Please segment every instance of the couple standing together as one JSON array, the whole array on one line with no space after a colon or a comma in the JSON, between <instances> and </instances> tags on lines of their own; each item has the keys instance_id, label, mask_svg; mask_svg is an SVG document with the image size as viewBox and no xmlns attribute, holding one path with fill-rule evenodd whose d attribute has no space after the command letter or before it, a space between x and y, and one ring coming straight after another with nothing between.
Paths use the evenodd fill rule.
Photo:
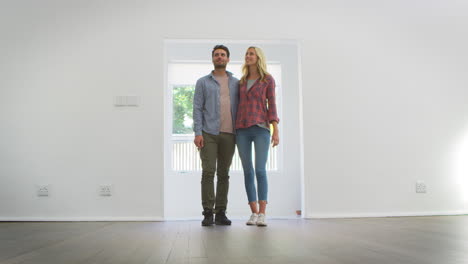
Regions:
<instances>
[{"instance_id":1,"label":"couple standing together","mask_svg":"<svg viewBox=\"0 0 468 264\"><path fill-rule=\"evenodd\" d=\"M212 61L215 68L210 74L199 79L196 84L193 106L193 114L195 138L194 143L200 151L202 166L201 193L204 219L201 226L220 225L231 225L231 221L227 218L226 213L229 184L229 170L235 150L236 143L243 168L245 185L248 201L252 214L246 225L266 226L265 214L267 202L268 185L266 171L266 166L271 134L271 142L275 147L279 142L278 126L279 119L277 113L275 97L275 82L272 76L267 72L265 57L262 50L257 47L248 47L245 56L245 62L242 68L243 75L240 81L226 70L230 54L229 49L222 45L216 45L212 51ZM252 141L255 148L255 166L252 157ZM215 172L217 176L217 185L215 194L214 181ZM270 133L270 123L274 129ZM257 182L258 192L255 184L255 177Z\"/></svg>"}]
</instances>

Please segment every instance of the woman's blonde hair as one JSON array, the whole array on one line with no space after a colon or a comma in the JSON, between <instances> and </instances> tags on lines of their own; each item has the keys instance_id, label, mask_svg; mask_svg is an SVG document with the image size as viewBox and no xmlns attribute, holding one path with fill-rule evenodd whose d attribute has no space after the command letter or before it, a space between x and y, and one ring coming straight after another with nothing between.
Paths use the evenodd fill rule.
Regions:
<instances>
[{"instance_id":1,"label":"woman's blonde hair","mask_svg":"<svg viewBox=\"0 0 468 264\"><path fill-rule=\"evenodd\" d=\"M262 81L266 78L264 77L270 74L267 71L266 58L263 52L260 48L254 46L250 46L247 50L247 51L250 49L254 49L257 56L257 64L256 62L257 69L260 75L261 76L260 81ZM242 67L242 71L243 75L240 81L242 83L246 82L247 81L248 73L249 75L248 67L244 61L244 65Z\"/></svg>"}]
</instances>

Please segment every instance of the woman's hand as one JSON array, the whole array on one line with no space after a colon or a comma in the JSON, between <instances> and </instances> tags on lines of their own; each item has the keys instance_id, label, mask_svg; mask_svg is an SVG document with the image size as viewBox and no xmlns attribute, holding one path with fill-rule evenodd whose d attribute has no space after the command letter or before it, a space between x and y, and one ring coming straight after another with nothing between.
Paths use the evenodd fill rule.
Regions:
<instances>
[{"instance_id":1,"label":"woman's hand","mask_svg":"<svg viewBox=\"0 0 468 264\"><path fill-rule=\"evenodd\" d=\"M276 129L273 133L271 140L272 146L274 147L278 145L279 143L279 137L278 132Z\"/></svg>"},{"instance_id":2,"label":"woman's hand","mask_svg":"<svg viewBox=\"0 0 468 264\"><path fill-rule=\"evenodd\" d=\"M276 121L272 121L271 124L273 127L273 132L271 140L271 143L273 147L277 146L279 143L279 134L278 125Z\"/></svg>"}]
</instances>

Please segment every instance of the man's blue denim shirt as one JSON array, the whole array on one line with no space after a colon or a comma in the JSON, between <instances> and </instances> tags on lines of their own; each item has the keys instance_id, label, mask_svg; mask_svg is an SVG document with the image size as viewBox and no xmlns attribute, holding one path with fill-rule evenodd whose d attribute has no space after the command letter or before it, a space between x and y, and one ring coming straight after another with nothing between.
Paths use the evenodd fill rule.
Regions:
<instances>
[{"instance_id":1,"label":"man's blue denim shirt","mask_svg":"<svg viewBox=\"0 0 468 264\"><path fill-rule=\"evenodd\" d=\"M197 81L195 91L193 103L193 112L194 128L195 135L202 135L202 130L209 134L218 135L220 132L220 85L216 80L212 72L210 74L203 77ZM231 110L234 133L235 131L235 124L238 104L239 96L238 92L239 82L237 78L233 77L231 72L227 72L231 106Z\"/></svg>"}]
</instances>

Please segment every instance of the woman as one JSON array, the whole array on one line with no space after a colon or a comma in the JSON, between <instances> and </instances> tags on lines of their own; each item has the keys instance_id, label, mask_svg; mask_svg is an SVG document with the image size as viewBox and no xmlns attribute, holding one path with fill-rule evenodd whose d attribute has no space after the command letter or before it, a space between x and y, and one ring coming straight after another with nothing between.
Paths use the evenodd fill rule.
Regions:
<instances>
[{"instance_id":1,"label":"woman","mask_svg":"<svg viewBox=\"0 0 468 264\"><path fill-rule=\"evenodd\" d=\"M279 120L277 114L275 96L275 82L272 76L267 72L265 56L262 50L257 47L249 47L245 55L245 62L242 68L243 75L240 81L238 110L236 120L236 141L244 172L245 186L249 204L252 214L246 225L266 226L265 214L267 202L268 186L266 171L266 164L269 150L270 136L273 147L279 144L278 124ZM254 143L255 151L255 170L252 161L252 142ZM256 189L254 176L256 176L258 191ZM270 131L270 123L273 128L272 134Z\"/></svg>"}]
</instances>

